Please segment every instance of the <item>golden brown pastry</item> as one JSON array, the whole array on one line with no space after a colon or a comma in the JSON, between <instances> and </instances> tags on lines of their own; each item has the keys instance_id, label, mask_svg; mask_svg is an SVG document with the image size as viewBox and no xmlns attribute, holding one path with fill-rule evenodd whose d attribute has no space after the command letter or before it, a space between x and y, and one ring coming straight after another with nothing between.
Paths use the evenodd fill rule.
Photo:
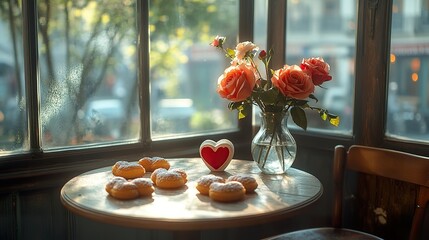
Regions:
<instances>
[{"instance_id":1,"label":"golden brown pastry","mask_svg":"<svg viewBox=\"0 0 429 240\"><path fill-rule=\"evenodd\" d=\"M143 157L137 162L145 168L147 172L152 172L159 168L163 168L168 170L170 168L170 164L169 163L166 159L159 157L152 157L154 158L148 157Z\"/></svg>"},{"instance_id":2,"label":"golden brown pastry","mask_svg":"<svg viewBox=\"0 0 429 240\"><path fill-rule=\"evenodd\" d=\"M131 179L136 178L143 177L146 171L145 170L140 164L132 162L122 161L118 161L113 165L112 170L113 175L123 177L127 179Z\"/></svg>"},{"instance_id":3,"label":"golden brown pastry","mask_svg":"<svg viewBox=\"0 0 429 240\"><path fill-rule=\"evenodd\" d=\"M128 200L133 199L138 197L139 195L138 189L136 185L127 181L125 178L121 177L115 177L109 181L105 187L105 190L113 197L117 199L124 200Z\"/></svg>"},{"instance_id":4,"label":"golden brown pastry","mask_svg":"<svg viewBox=\"0 0 429 240\"><path fill-rule=\"evenodd\" d=\"M209 196L212 200L220 202L236 202L244 199L245 195L245 189L243 185L239 182L234 181L223 183L215 182L210 185L209 194Z\"/></svg>"},{"instance_id":5,"label":"golden brown pastry","mask_svg":"<svg viewBox=\"0 0 429 240\"><path fill-rule=\"evenodd\" d=\"M117 199L123 200L127 200L134 199L140 197L145 197L150 196L154 192L154 188L152 183L150 180L142 178L138 178L128 181L122 177L114 177L106 184L105 189L109 194L111 196Z\"/></svg>"},{"instance_id":6,"label":"golden brown pastry","mask_svg":"<svg viewBox=\"0 0 429 240\"><path fill-rule=\"evenodd\" d=\"M151 175L151 179L157 187L165 189L172 189L179 188L183 186L184 186L187 181L187 177L186 173L182 170L178 169L174 169L168 170L161 168L159 168L154 171Z\"/></svg>"},{"instance_id":7,"label":"golden brown pastry","mask_svg":"<svg viewBox=\"0 0 429 240\"><path fill-rule=\"evenodd\" d=\"M148 179L144 178L138 178L134 179L130 182L136 185L140 196L142 197L151 196L154 191L153 183Z\"/></svg>"},{"instance_id":8,"label":"golden brown pastry","mask_svg":"<svg viewBox=\"0 0 429 240\"><path fill-rule=\"evenodd\" d=\"M210 185L215 182L225 183L225 179L219 176L218 176L211 174L210 175L206 175L199 178L197 181L196 189L202 194L205 195L209 195L209 193Z\"/></svg>"},{"instance_id":9,"label":"golden brown pastry","mask_svg":"<svg viewBox=\"0 0 429 240\"><path fill-rule=\"evenodd\" d=\"M258 186L258 185L255 178L249 175L239 174L238 175L234 175L227 178L227 182L233 181L237 181L241 183L242 183L246 190L246 193L253 193Z\"/></svg>"}]
</instances>

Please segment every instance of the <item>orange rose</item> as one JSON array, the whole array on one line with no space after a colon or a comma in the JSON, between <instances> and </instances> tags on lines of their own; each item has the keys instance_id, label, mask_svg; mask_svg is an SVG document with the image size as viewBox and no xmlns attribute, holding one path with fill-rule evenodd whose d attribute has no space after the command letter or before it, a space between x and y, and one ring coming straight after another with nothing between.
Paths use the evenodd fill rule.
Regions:
<instances>
[{"instance_id":1,"label":"orange rose","mask_svg":"<svg viewBox=\"0 0 429 240\"><path fill-rule=\"evenodd\" d=\"M275 71L271 80L273 85L279 89L282 94L288 97L299 99L303 99L307 98L310 94L314 92L314 85L309 75L304 72L299 66L295 65L290 66L286 64L284 67Z\"/></svg>"},{"instance_id":2,"label":"orange rose","mask_svg":"<svg viewBox=\"0 0 429 240\"><path fill-rule=\"evenodd\" d=\"M333 77L329 75L330 66L322 59L324 58L311 58L307 59L303 59L301 64L300 67L309 74L312 78L314 85L320 85L327 81L331 80L332 78Z\"/></svg>"},{"instance_id":3,"label":"orange rose","mask_svg":"<svg viewBox=\"0 0 429 240\"><path fill-rule=\"evenodd\" d=\"M228 67L224 72L218 79L218 84L217 91L221 97L229 100L235 102L242 101L249 97L252 93L252 91L256 83L256 79L255 74L252 68L249 65L241 64L240 65L232 66Z\"/></svg>"}]
</instances>

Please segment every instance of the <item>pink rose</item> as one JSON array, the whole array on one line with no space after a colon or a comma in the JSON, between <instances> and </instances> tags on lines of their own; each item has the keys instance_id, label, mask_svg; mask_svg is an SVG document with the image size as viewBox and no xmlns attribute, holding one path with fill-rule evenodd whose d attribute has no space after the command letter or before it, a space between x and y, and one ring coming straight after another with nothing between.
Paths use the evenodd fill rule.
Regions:
<instances>
[{"instance_id":1,"label":"pink rose","mask_svg":"<svg viewBox=\"0 0 429 240\"><path fill-rule=\"evenodd\" d=\"M324 58L310 58L308 59L303 59L301 65L300 64L301 69L307 72L312 78L314 85L320 85L326 81L332 80L332 76L329 75L330 66L322 59Z\"/></svg>"},{"instance_id":2,"label":"pink rose","mask_svg":"<svg viewBox=\"0 0 429 240\"><path fill-rule=\"evenodd\" d=\"M314 85L309 75L302 70L299 66L295 65L290 66L286 64L284 67L275 71L271 80L273 85L279 89L282 94L288 97L299 99L303 99L307 98L310 94L314 92Z\"/></svg>"},{"instance_id":3,"label":"pink rose","mask_svg":"<svg viewBox=\"0 0 429 240\"><path fill-rule=\"evenodd\" d=\"M252 93L252 91L256 83L256 77L253 69L249 65L243 64L228 67L224 72L218 79L218 84L217 91L221 97L229 100L235 102L242 101L248 98Z\"/></svg>"},{"instance_id":4,"label":"pink rose","mask_svg":"<svg viewBox=\"0 0 429 240\"><path fill-rule=\"evenodd\" d=\"M248 52L253 51L257 51L259 48L254 44L252 42L246 41L247 42L242 42L238 44L237 44L235 52L236 52L236 58L239 60L245 59L244 58Z\"/></svg>"}]
</instances>

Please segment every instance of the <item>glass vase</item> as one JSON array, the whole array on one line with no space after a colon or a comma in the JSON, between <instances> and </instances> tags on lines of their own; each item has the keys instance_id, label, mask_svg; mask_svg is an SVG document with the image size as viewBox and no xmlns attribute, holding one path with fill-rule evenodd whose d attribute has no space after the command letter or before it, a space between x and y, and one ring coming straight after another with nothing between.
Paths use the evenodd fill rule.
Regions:
<instances>
[{"instance_id":1,"label":"glass vase","mask_svg":"<svg viewBox=\"0 0 429 240\"><path fill-rule=\"evenodd\" d=\"M287 121L289 114L288 112L263 112L260 114L261 118L261 125L259 130L252 140L251 149L253 159L257 164L261 171L266 174L283 174L291 166L295 159L297 148L295 140L289 131L287 125Z\"/></svg>"}]
</instances>

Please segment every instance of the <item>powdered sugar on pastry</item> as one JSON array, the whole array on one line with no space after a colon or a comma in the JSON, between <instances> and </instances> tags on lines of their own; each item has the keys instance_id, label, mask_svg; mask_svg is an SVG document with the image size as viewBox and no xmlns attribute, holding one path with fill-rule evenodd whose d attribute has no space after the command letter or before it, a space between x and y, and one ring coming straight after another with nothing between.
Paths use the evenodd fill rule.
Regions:
<instances>
[{"instance_id":1,"label":"powdered sugar on pastry","mask_svg":"<svg viewBox=\"0 0 429 240\"><path fill-rule=\"evenodd\" d=\"M223 183L215 182L210 185L209 194L209 196L212 200L222 202L234 202L239 201L244 199L245 193L245 189L243 185L239 182L233 181L225 183Z\"/></svg>"},{"instance_id":2,"label":"powdered sugar on pastry","mask_svg":"<svg viewBox=\"0 0 429 240\"><path fill-rule=\"evenodd\" d=\"M239 174L237 175L235 175L228 177L227 182L236 181L242 183L246 190L246 193L250 193L254 192L258 185L255 178L249 175Z\"/></svg>"},{"instance_id":3,"label":"powdered sugar on pastry","mask_svg":"<svg viewBox=\"0 0 429 240\"><path fill-rule=\"evenodd\" d=\"M145 173L146 172L145 170L140 164L132 162L122 161L117 161L112 167L112 173L113 175L123 177L127 179L130 179L142 177Z\"/></svg>"},{"instance_id":4,"label":"powdered sugar on pastry","mask_svg":"<svg viewBox=\"0 0 429 240\"><path fill-rule=\"evenodd\" d=\"M206 175L199 178L197 182L196 188L201 194L205 195L209 195L209 189L211 184L215 182L217 182L224 183L225 181L222 177L211 174L210 175Z\"/></svg>"}]
</instances>

